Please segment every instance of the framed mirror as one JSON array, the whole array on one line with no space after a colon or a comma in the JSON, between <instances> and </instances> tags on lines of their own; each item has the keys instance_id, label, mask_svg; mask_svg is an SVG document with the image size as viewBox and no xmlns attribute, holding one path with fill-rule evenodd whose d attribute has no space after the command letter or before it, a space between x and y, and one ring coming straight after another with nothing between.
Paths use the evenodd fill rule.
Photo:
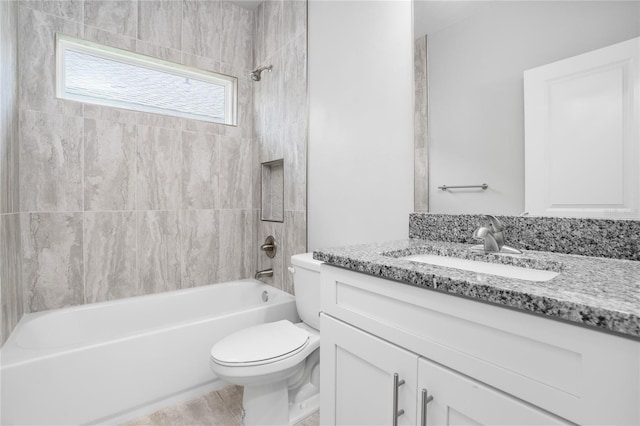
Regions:
<instances>
[{"instance_id":1,"label":"framed mirror","mask_svg":"<svg viewBox=\"0 0 640 426\"><path fill-rule=\"evenodd\" d=\"M640 1L446 1L414 0L414 32L417 48L424 39L424 52L415 54L417 65L423 54L426 67L422 73L416 65L416 88L420 87L421 78L426 89L424 103L416 91L416 130L425 132L422 142L416 137L416 205L420 202L432 213L488 213L516 215L525 211L525 168L524 71L640 36ZM474 185L488 183L488 190L476 189L453 191L438 190L438 186ZM423 188L417 183L428 181ZM575 152L577 162L581 152Z\"/></svg>"}]
</instances>

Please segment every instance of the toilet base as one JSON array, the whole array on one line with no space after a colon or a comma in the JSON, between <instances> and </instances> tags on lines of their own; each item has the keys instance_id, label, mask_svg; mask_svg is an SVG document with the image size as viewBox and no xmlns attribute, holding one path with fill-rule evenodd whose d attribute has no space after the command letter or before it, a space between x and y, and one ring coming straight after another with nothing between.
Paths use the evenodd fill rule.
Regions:
<instances>
[{"instance_id":1,"label":"toilet base","mask_svg":"<svg viewBox=\"0 0 640 426\"><path fill-rule=\"evenodd\" d=\"M244 389L243 404L244 411L243 426L270 425L276 425L280 426L293 425L319 410L320 403L319 370L319 349L316 349L305 361L303 365L299 365L299 371L292 374L287 379L259 385L246 385Z\"/></svg>"},{"instance_id":2,"label":"toilet base","mask_svg":"<svg viewBox=\"0 0 640 426\"><path fill-rule=\"evenodd\" d=\"M282 426L293 425L319 410L320 402L320 398L319 393L315 392L303 400L294 402L289 402L289 391L285 380L280 382L259 386L245 386L244 390L243 405L244 414L243 417L243 426L255 426L259 425L270 426Z\"/></svg>"},{"instance_id":3,"label":"toilet base","mask_svg":"<svg viewBox=\"0 0 640 426\"><path fill-rule=\"evenodd\" d=\"M244 386L243 407L244 411L243 420L243 426L255 426L259 425L270 426L281 426L289 424L288 401L288 392L286 380L261 385L249 386Z\"/></svg>"},{"instance_id":4,"label":"toilet base","mask_svg":"<svg viewBox=\"0 0 640 426\"><path fill-rule=\"evenodd\" d=\"M289 404L289 425L293 425L299 422L318 411L320 407L320 396L317 392L316 394L310 397L306 400L301 402Z\"/></svg>"}]
</instances>

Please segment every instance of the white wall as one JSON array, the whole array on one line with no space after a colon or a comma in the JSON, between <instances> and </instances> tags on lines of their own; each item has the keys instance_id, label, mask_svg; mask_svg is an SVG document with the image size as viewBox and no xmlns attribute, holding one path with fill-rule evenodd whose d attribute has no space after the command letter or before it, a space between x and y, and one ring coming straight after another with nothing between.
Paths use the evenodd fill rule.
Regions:
<instances>
[{"instance_id":1,"label":"white wall","mask_svg":"<svg viewBox=\"0 0 640 426\"><path fill-rule=\"evenodd\" d=\"M428 34L429 92L429 151L430 211L437 213L485 213L518 214L524 210L524 160L523 71L638 36L640 25L639 2L585 1L537 1L531 2L488 2L481 9L476 5L473 14L444 29ZM484 192L439 191L436 186L474 184L487 183L490 188ZM416 17L424 7L433 5L422 1L416 8Z\"/></svg>"},{"instance_id":2,"label":"white wall","mask_svg":"<svg viewBox=\"0 0 640 426\"><path fill-rule=\"evenodd\" d=\"M308 164L308 245L310 250L326 247L407 238L408 234L408 216L413 206L413 83L412 14L410 1L336 1L310 0L309 5L309 83L310 118Z\"/></svg>"}]
</instances>

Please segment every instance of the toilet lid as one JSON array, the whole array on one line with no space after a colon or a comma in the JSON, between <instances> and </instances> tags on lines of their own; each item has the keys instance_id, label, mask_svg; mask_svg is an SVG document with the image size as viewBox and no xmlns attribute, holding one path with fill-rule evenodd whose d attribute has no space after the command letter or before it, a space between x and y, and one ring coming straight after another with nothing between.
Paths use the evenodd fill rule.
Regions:
<instances>
[{"instance_id":1,"label":"toilet lid","mask_svg":"<svg viewBox=\"0 0 640 426\"><path fill-rule=\"evenodd\" d=\"M244 329L227 336L214 345L211 350L211 357L218 363L224 365L236 365L240 364L251 365L264 364L288 357L300 351L308 344L309 336L307 331L296 326L286 319L276 322L262 324Z\"/></svg>"}]
</instances>

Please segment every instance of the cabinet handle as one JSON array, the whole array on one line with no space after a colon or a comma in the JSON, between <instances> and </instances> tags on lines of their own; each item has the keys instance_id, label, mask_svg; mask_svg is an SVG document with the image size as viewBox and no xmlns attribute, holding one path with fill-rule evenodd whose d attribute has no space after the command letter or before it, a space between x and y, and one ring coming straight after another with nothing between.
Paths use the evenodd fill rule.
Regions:
<instances>
[{"instance_id":1,"label":"cabinet handle","mask_svg":"<svg viewBox=\"0 0 640 426\"><path fill-rule=\"evenodd\" d=\"M393 423L392 421L393 426L397 426L398 422L398 418L405 413L403 409L398 410L398 388L404 384L405 384L405 380L400 380L398 374L394 372L393 400Z\"/></svg>"},{"instance_id":2,"label":"cabinet handle","mask_svg":"<svg viewBox=\"0 0 640 426\"><path fill-rule=\"evenodd\" d=\"M428 395L428 393L427 389L422 389L421 394L421 420L420 425L423 426L427 426L427 404L433 400L433 396L432 395Z\"/></svg>"}]
</instances>

